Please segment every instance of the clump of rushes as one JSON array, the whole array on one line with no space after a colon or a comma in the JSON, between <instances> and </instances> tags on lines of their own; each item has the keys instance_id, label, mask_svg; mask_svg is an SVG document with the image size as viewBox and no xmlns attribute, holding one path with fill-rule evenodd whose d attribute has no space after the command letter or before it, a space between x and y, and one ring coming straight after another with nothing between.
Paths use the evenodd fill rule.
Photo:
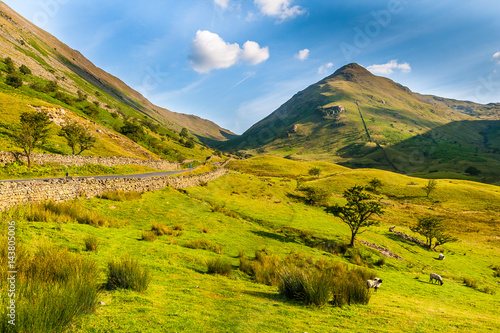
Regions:
<instances>
[{"instance_id":1,"label":"clump of rushes","mask_svg":"<svg viewBox=\"0 0 500 333\"><path fill-rule=\"evenodd\" d=\"M99 243L100 243L98 238L94 236L90 235L85 238L84 237L84 242L86 251L97 251Z\"/></svg>"},{"instance_id":2,"label":"clump of rushes","mask_svg":"<svg viewBox=\"0 0 500 333\"><path fill-rule=\"evenodd\" d=\"M184 246L188 248L195 249L202 249L206 250L211 251L218 254L222 254L223 250L221 246L210 241L205 239L197 239L189 241L184 245Z\"/></svg>"},{"instance_id":3,"label":"clump of rushes","mask_svg":"<svg viewBox=\"0 0 500 333\"><path fill-rule=\"evenodd\" d=\"M128 289L141 292L146 290L149 284L151 278L148 269L141 266L137 260L130 258L122 258L124 259L108 262L108 277L106 285L106 290L124 289Z\"/></svg>"},{"instance_id":4,"label":"clump of rushes","mask_svg":"<svg viewBox=\"0 0 500 333\"><path fill-rule=\"evenodd\" d=\"M8 324L8 320L0 320L0 332L26 332L59 333L66 331L76 318L94 311L101 293L99 282L99 269L95 263L81 256L49 244L42 244L32 256L24 249L21 243L16 248L16 264L17 268L16 285L16 319L15 326ZM3 296L8 294L9 286L6 271L0 269L0 292ZM0 301L0 314L1 318L7 318L9 298L1 296ZM0 262L7 263L7 247L0 247Z\"/></svg>"},{"instance_id":5,"label":"clump of rushes","mask_svg":"<svg viewBox=\"0 0 500 333\"><path fill-rule=\"evenodd\" d=\"M216 258L216 259L209 260L207 263L207 273L210 274L217 274L225 276L229 276L232 271L232 269L231 264L227 261L225 261L220 258Z\"/></svg>"},{"instance_id":6,"label":"clump of rushes","mask_svg":"<svg viewBox=\"0 0 500 333\"><path fill-rule=\"evenodd\" d=\"M155 232L151 231L144 231L143 229L142 234L141 240L146 241L152 242L157 239L157 234Z\"/></svg>"}]
</instances>

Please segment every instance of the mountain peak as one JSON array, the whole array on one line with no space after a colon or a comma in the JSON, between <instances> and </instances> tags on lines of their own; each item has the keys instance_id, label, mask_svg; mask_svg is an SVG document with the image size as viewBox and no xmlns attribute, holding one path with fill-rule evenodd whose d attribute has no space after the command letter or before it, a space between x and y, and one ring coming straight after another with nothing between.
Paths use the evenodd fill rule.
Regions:
<instances>
[{"instance_id":1,"label":"mountain peak","mask_svg":"<svg viewBox=\"0 0 500 333\"><path fill-rule=\"evenodd\" d=\"M326 80L332 79L338 77L341 79L349 81L355 81L358 79L365 77L373 77L373 74L363 67L356 63L350 63L335 71L333 74L326 78Z\"/></svg>"}]
</instances>

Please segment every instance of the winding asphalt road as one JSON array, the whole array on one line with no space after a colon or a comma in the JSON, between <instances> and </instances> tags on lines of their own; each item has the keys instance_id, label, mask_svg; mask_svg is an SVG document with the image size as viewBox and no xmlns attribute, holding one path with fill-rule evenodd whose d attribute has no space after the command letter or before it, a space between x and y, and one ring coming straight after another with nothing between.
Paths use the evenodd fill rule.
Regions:
<instances>
[{"instance_id":1,"label":"winding asphalt road","mask_svg":"<svg viewBox=\"0 0 500 333\"><path fill-rule=\"evenodd\" d=\"M179 174L188 172L193 170L196 168L192 168L188 169L174 171L170 171L156 172L136 174L122 175L115 175L95 176L73 177L69 178L79 180L92 178L95 179L107 179L130 178L140 178L138 179L147 178L161 176L167 176ZM46 178L24 179L18 179L0 180L0 182L18 182L39 181L62 180L67 179L64 177L55 177L53 178Z\"/></svg>"}]
</instances>

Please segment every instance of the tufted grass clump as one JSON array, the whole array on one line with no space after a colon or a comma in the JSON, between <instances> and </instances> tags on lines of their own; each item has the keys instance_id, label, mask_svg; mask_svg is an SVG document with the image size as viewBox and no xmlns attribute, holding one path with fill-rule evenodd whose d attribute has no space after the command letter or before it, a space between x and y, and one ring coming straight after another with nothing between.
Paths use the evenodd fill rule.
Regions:
<instances>
[{"instance_id":1,"label":"tufted grass clump","mask_svg":"<svg viewBox=\"0 0 500 333\"><path fill-rule=\"evenodd\" d=\"M240 263L239 269L250 276L257 282L269 285L277 286L281 295L289 299L298 301L308 305L322 307L329 303L335 306L341 307L345 305L360 304L368 304L370 297L370 293L366 286L366 280L375 278L375 273L363 267L356 267L349 270L346 265L323 259L315 261L310 257L306 257L300 253L293 252L280 259L264 248L255 252L255 257L252 261L242 253L239 257Z\"/></svg>"},{"instance_id":2,"label":"tufted grass clump","mask_svg":"<svg viewBox=\"0 0 500 333\"><path fill-rule=\"evenodd\" d=\"M332 296L333 276L330 271L321 272L316 270L308 271L295 266L284 266L280 272L280 282L278 287L280 294L290 299L298 300L308 305L314 305L320 307L326 305Z\"/></svg>"},{"instance_id":3,"label":"tufted grass clump","mask_svg":"<svg viewBox=\"0 0 500 333\"><path fill-rule=\"evenodd\" d=\"M479 283L475 280L469 277L463 277L463 282L466 286L474 289L478 289L479 287Z\"/></svg>"},{"instance_id":4,"label":"tufted grass clump","mask_svg":"<svg viewBox=\"0 0 500 333\"><path fill-rule=\"evenodd\" d=\"M217 258L215 259L209 260L207 263L207 273L210 274L216 274L225 276L229 276L232 272L232 268L230 262L220 259L222 258Z\"/></svg>"},{"instance_id":5,"label":"tufted grass clump","mask_svg":"<svg viewBox=\"0 0 500 333\"><path fill-rule=\"evenodd\" d=\"M20 207L14 208L12 214L18 218L24 218L29 221L42 222L76 222L82 224L87 224L99 227L108 226L117 227L122 224L111 218L102 216L96 212L87 210L76 201L60 202L57 203L51 200L44 202L31 204L24 207Z\"/></svg>"},{"instance_id":6,"label":"tufted grass clump","mask_svg":"<svg viewBox=\"0 0 500 333\"><path fill-rule=\"evenodd\" d=\"M99 244L100 243L98 238L94 236L90 235L84 238L84 243L86 251L93 251L97 252Z\"/></svg>"},{"instance_id":7,"label":"tufted grass clump","mask_svg":"<svg viewBox=\"0 0 500 333\"><path fill-rule=\"evenodd\" d=\"M193 249L201 249L211 251L218 254L222 254L223 250L221 246L212 242L212 241L204 239L197 239L189 241L183 246L185 247Z\"/></svg>"},{"instance_id":8,"label":"tufted grass clump","mask_svg":"<svg viewBox=\"0 0 500 333\"><path fill-rule=\"evenodd\" d=\"M80 316L93 312L97 305L101 293L99 282L99 271L96 264L76 254L49 244L43 244L31 255L24 251L22 246L18 244L16 248L17 254L16 266L17 270L16 283L16 326L9 325L7 320L0 320L0 332L64 332ZM8 283L6 270L0 269L0 292L3 296L8 294ZM0 314L3 318L7 318L8 297L0 297ZM3 267L7 267L7 253L3 246L0 250L0 261Z\"/></svg>"},{"instance_id":9,"label":"tufted grass clump","mask_svg":"<svg viewBox=\"0 0 500 333\"><path fill-rule=\"evenodd\" d=\"M107 282L105 286L107 290L124 289L128 289L141 292L146 290L151 279L150 274L148 269L141 266L137 260L130 258L122 258L124 259L108 262L108 269Z\"/></svg>"},{"instance_id":10,"label":"tufted grass clump","mask_svg":"<svg viewBox=\"0 0 500 333\"><path fill-rule=\"evenodd\" d=\"M146 241L152 242L156 240L157 236L158 235L154 232L152 231L148 231L144 230L142 231L141 240Z\"/></svg>"},{"instance_id":11,"label":"tufted grass clump","mask_svg":"<svg viewBox=\"0 0 500 333\"><path fill-rule=\"evenodd\" d=\"M496 265L494 265L493 267L492 265L493 272L494 270L493 276L496 277L500 277L500 266Z\"/></svg>"},{"instance_id":12,"label":"tufted grass clump","mask_svg":"<svg viewBox=\"0 0 500 333\"><path fill-rule=\"evenodd\" d=\"M153 223L150 230L158 236L169 235L177 236L181 236L183 233L183 226L179 224L176 224L173 228L169 228L169 227L163 224L159 223Z\"/></svg>"},{"instance_id":13,"label":"tufted grass clump","mask_svg":"<svg viewBox=\"0 0 500 333\"><path fill-rule=\"evenodd\" d=\"M142 196L143 192L131 191L109 191L111 192L106 192L100 195L99 198L108 200L117 201L128 201L140 199Z\"/></svg>"}]
</instances>

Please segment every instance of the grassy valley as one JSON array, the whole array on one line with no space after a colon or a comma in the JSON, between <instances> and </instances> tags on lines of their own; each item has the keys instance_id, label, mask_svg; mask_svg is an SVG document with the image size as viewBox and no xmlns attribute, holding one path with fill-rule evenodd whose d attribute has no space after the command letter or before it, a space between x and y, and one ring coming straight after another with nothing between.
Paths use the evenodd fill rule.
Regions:
<instances>
[{"instance_id":1,"label":"grassy valley","mask_svg":"<svg viewBox=\"0 0 500 333\"><path fill-rule=\"evenodd\" d=\"M150 272L151 280L145 291L105 290L100 292L97 301L101 302L93 313L78 318L70 327L69 332L156 332L161 331L182 332L317 332L334 331L383 332L406 331L419 332L465 330L480 332L497 331L500 325L496 311L499 305L498 248L500 209L500 190L495 186L460 180L439 179L436 190L427 198L422 188L428 181L370 168L355 170L324 162L299 162L273 157L262 157L231 162L232 173L206 185L182 190L167 189L117 201L101 198L79 201L71 204L119 223L109 223L110 228L77 223L70 218L65 223L57 223L57 217L42 220L31 217L26 207L4 213L3 221L16 219L20 243L31 253L47 242L91 261L97 266L99 284L106 284L109 261L129 257ZM242 256L251 262L258 262L262 256L278 258L300 265L322 265L339 263L348 267L369 270L384 281L377 294L372 291L368 304L338 307L328 304L319 308L286 298L278 292L278 287L260 283L242 265ZM358 242L353 250L345 247L350 235L349 228L338 219L326 214L323 208L308 205L297 186L312 186L326 189L332 194L328 204L343 203L342 191L356 184L365 185L376 176L383 184L378 192L386 212L379 218L380 224L359 235L357 239L382 246L404 259L384 258L381 253ZM444 216L448 229L460 241L439 246L447 259L437 260L439 252L433 252L398 237L388 231L389 227L417 237L409 228L420 216ZM229 263L228 276L207 273L216 258ZM84 240L90 236L98 240L98 251L85 251ZM441 274L444 286L427 283L431 272ZM148 241L143 236L152 230L164 230ZM308 175L311 168L321 169L319 176Z\"/></svg>"}]
</instances>

